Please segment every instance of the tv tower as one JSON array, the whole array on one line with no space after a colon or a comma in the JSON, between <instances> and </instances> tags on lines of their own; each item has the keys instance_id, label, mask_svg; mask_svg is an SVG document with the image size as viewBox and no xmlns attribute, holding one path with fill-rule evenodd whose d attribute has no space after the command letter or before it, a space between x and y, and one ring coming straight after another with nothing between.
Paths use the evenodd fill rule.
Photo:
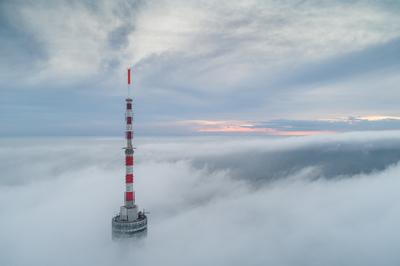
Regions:
<instances>
[{"instance_id":1,"label":"tv tower","mask_svg":"<svg viewBox=\"0 0 400 266\"><path fill-rule=\"evenodd\" d=\"M134 182L135 178L134 169L134 148L132 144L134 135L133 132L133 100L130 96L131 86L131 67L128 70L128 95L126 99L126 110L125 114L126 130L125 139L126 137L125 158L125 166L126 170L125 179L124 205L120 207L120 211L119 214L112 218L112 238L123 238L135 236L144 234L142 233L147 230L147 217L144 211L139 211L138 207L135 203L135 197Z\"/></svg>"}]
</instances>

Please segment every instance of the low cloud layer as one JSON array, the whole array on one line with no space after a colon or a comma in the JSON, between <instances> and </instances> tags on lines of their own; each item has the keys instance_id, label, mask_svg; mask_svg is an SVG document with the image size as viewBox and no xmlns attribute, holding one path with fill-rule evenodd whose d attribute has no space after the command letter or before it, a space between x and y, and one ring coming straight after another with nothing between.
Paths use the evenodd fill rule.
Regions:
<instances>
[{"instance_id":1,"label":"low cloud layer","mask_svg":"<svg viewBox=\"0 0 400 266\"><path fill-rule=\"evenodd\" d=\"M111 242L110 219L122 202L123 180L123 168L122 139L61 139L1 140L0 161L0 265L7 265L206 265L397 265L400 261L397 250L400 240L397 228L400 221L399 184L400 139L397 133L372 132L295 138L226 138L206 137L192 138L140 139L138 143L137 164L137 196L139 205L149 211L150 224L147 238L141 241Z\"/></svg>"}]
</instances>

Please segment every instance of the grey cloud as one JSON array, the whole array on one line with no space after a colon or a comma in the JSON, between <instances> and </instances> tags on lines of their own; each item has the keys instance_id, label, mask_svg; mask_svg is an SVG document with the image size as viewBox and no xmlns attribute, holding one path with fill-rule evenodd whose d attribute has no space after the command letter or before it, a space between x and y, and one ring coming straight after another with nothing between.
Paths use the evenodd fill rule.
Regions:
<instances>
[{"instance_id":1,"label":"grey cloud","mask_svg":"<svg viewBox=\"0 0 400 266\"><path fill-rule=\"evenodd\" d=\"M361 118L349 117L350 118L339 120L273 120L266 122L255 122L255 125L250 128L269 128L286 131L288 132L293 131L322 131L320 130L329 131L341 132L356 131L362 131L385 130L400 130L400 120L391 118L376 120L369 120Z\"/></svg>"},{"instance_id":2,"label":"grey cloud","mask_svg":"<svg viewBox=\"0 0 400 266\"><path fill-rule=\"evenodd\" d=\"M400 161L400 143L397 139L396 141L380 141L376 142L366 141L362 141L355 144L345 143L338 141L327 143L314 144L310 143L301 147L290 148L283 150L263 150L259 148L255 149L244 149L236 153L223 156L207 157L204 159L198 158L193 162L196 167L206 167L211 171L219 171L225 169L229 169L234 177L247 181L254 185L258 186L270 182L282 179L282 177L290 176L303 170L312 172L307 172L309 179L323 178L332 179L353 177L354 175L367 174L378 171L382 171L390 166L394 165Z\"/></svg>"},{"instance_id":3,"label":"grey cloud","mask_svg":"<svg viewBox=\"0 0 400 266\"><path fill-rule=\"evenodd\" d=\"M110 143L116 143L115 140L102 139L100 143L89 138L85 139L62 139L60 146L60 139L41 139L7 138L1 140L0 158L2 171L7 174L3 175L0 180L0 186L19 186L28 185L33 183L59 179L65 175L85 170L96 165L106 168L113 168L116 161L124 158L119 154L117 149L110 149ZM109 161L108 157L113 153L116 159Z\"/></svg>"},{"instance_id":4,"label":"grey cloud","mask_svg":"<svg viewBox=\"0 0 400 266\"><path fill-rule=\"evenodd\" d=\"M391 98L397 96L390 84L380 83L380 88L374 83L359 84L357 79L365 80L363 77L381 77L380 73L385 73L389 75L380 78L387 79L394 76L399 65L396 55L399 49L399 39L394 40L358 51L322 60L313 61L280 69L253 66L251 76L235 84L224 84L224 80L229 80L234 74L235 65L225 66L224 71L217 79L209 79L206 74L213 71L219 73L217 69L202 71L214 55L206 56L202 58L193 58L184 54L175 53L165 54L148 58L138 64L143 80L139 83L139 87L148 88L139 92L148 106L152 101L155 108L151 112L160 113L160 108L164 108L163 113L181 117L178 119L218 117L220 119L256 119L274 118L278 116L293 116L293 113L302 112L310 108L321 111L325 115L330 112L351 111L348 115L357 114L357 110L365 111L365 106L379 106L379 109L385 109L386 102L375 96L376 101L372 104L371 99L365 99L366 95L380 94L385 87L388 94L393 94ZM330 95L329 88L333 85L340 86L341 82L350 82L343 88L337 88L338 95ZM331 105L322 111L326 105L328 100ZM358 97L365 100L354 102ZM186 110L180 113L176 110ZM316 96L311 93L317 91Z\"/></svg>"},{"instance_id":5,"label":"grey cloud","mask_svg":"<svg viewBox=\"0 0 400 266\"><path fill-rule=\"evenodd\" d=\"M316 84L314 83L321 84L332 82L339 82L344 79L355 78L359 75L366 75L377 72L383 72L388 70L392 71L400 67L400 63L396 56L400 51L400 39L396 38L388 42L365 48L365 49L336 57L323 60L319 62L312 62L294 69L289 70L294 74L289 74L287 79L274 82L272 82L272 86L299 88L305 85Z\"/></svg>"},{"instance_id":6,"label":"grey cloud","mask_svg":"<svg viewBox=\"0 0 400 266\"><path fill-rule=\"evenodd\" d=\"M2 60L0 64L0 76L3 82L6 80L12 80L29 70L32 70L38 62L48 59L48 55L46 50L40 42L38 42L34 35L26 30L16 18L18 17L18 10L20 1L0 1L0 53Z\"/></svg>"},{"instance_id":7,"label":"grey cloud","mask_svg":"<svg viewBox=\"0 0 400 266\"><path fill-rule=\"evenodd\" d=\"M307 174L309 180L320 179L332 180L345 178L351 178L358 175L369 174L382 171L400 162L400 141L396 135L398 131L389 132L373 131L366 133L345 133L328 136L290 138L264 137L232 137L229 142L223 137L198 137L199 143L204 142L204 146L183 143L176 147L160 143L160 154L145 154L145 160L154 157L156 160L164 155L167 149L170 153L169 158L175 161L182 157L190 161L194 168L206 170L210 173L225 171L229 172L230 176L236 179L241 180L255 186L266 185L292 176L303 171ZM183 151L187 144L191 150Z\"/></svg>"},{"instance_id":8,"label":"grey cloud","mask_svg":"<svg viewBox=\"0 0 400 266\"><path fill-rule=\"evenodd\" d=\"M123 25L110 32L109 35L109 42L110 46L114 49L119 49L124 47L128 44L128 40L127 38L130 32L134 30L132 26L130 25Z\"/></svg>"},{"instance_id":9,"label":"grey cloud","mask_svg":"<svg viewBox=\"0 0 400 266\"><path fill-rule=\"evenodd\" d=\"M122 19L123 24L108 33L108 38L109 44L112 49L120 50L122 48L126 48L129 42L128 36L135 30L136 15L140 10L144 6L146 5L145 1L139 0L135 1L127 1L119 3L118 7L114 12L117 17Z\"/></svg>"},{"instance_id":10,"label":"grey cloud","mask_svg":"<svg viewBox=\"0 0 400 266\"><path fill-rule=\"evenodd\" d=\"M138 0L132 1L119 2L113 14L122 21L122 25L115 28L108 32L108 44L111 49L113 54L118 53L124 53L129 45L129 37L135 30L136 16L143 8L146 4L146 1ZM127 67L127 65L121 65L128 63L123 61L125 59L118 57L120 56L112 55L110 57L106 57L103 61L104 69L103 68L104 73L111 73L118 69Z\"/></svg>"}]
</instances>

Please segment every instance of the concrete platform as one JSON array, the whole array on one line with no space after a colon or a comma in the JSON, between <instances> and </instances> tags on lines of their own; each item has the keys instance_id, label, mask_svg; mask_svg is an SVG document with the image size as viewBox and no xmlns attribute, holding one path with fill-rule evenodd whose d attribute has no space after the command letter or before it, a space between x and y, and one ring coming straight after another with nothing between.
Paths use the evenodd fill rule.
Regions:
<instances>
[{"instance_id":1,"label":"concrete platform","mask_svg":"<svg viewBox=\"0 0 400 266\"><path fill-rule=\"evenodd\" d=\"M125 220L121 219L121 217L122 216L118 215L112 218L112 238L115 239L125 238L138 237L142 237L147 235L147 219L146 215L142 215L142 217L132 221Z\"/></svg>"}]
</instances>

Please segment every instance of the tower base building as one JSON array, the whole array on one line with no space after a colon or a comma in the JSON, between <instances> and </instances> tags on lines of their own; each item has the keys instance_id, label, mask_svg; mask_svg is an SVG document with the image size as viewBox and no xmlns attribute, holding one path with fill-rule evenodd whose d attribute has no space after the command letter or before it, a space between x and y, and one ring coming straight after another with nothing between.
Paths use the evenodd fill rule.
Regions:
<instances>
[{"instance_id":1,"label":"tower base building","mask_svg":"<svg viewBox=\"0 0 400 266\"><path fill-rule=\"evenodd\" d=\"M138 236L145 236L147 232L146 233L147 227L147 217L144 212L138 210L136 205L132 207L121 206L119 214L112 218L112 235L113 239L120 238L126 238Z\"/></svg>"}]
</instances>

